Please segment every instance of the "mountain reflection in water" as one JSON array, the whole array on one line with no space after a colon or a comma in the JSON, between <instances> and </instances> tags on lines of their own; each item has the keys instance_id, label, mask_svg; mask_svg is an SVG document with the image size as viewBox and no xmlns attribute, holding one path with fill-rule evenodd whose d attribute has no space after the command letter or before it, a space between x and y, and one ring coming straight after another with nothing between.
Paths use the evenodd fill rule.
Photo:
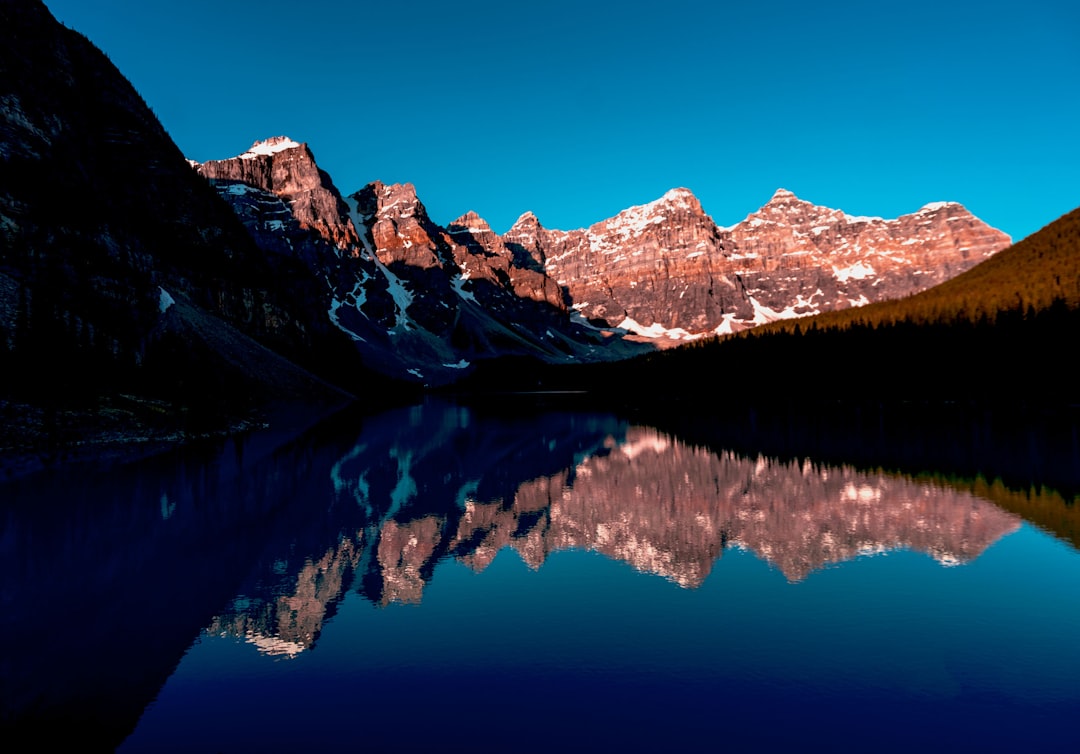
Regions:
<instances>
[{"instance_id":1,"label":"mountain reflection in water","mask_svg":"<svg viewBox=\"0 0 1080 754\"><path fill-rule=\"evenodd\" d=\"M454 558L481 573L503 548L512 548L531 569L539 569L553 552L571 549L591 550L690 589L700 586L728 546L750 551L796 583L817 569L862 556L903 549L924 553L946 566L967 562L1019 527L1021 519L968 492L884 474L761 457L751 458L690 446L648 427L632 426L611 417L556 414L531 419L527 430L505 419L478 419L470 410L456 406L429 404L377 417L355 445L330 467L326 495L327 511L345 513L340 539L289 568L280 560L258 578L254 592L240 596L211 626L211 632L244 636L264 653L291 656L313 645L326 614L350 586L376 604L419 603L440 559Z\"/></svg>"},{"instance_id":2,"label":"mountain reflection in water","mask_svg":"<svg viewBox=\"0 0 1080 754\"><path fill-rule=\"evenodd\" d=\"M1002 537L1024 529L1008 569L1041 586L1071 579L1078 559L1074 548L1037 533L1039 562L1064 562L1058 573L1033 565L1026 509L1037 510L1040 522L1061 520L1066 543L1077 528L1074 506L1008 490L1009 511L977 493L994 485L914 479L897 474L723 450L602 413L531 407L497 413L432 400L374 416L343 413L288 443L260 434L99 472L77 470L4 484L0 519L0 727L13 736L31 733L42 746L77 726L86 749L183 750L210 746L237 751L221 728L168 744L191 707L221 685L229 699L301 700L300 677L277 675L263 654L309 673L332 665L341 703L363 705L404 725L415 684L449 684L464 694L499 687L508 693L592 705L605 693L606 715L636 719L646 696L667 721L714 698L724 677L733 684L724 701L745 716L798 708L809 720L820 714L797 689L817 685L822 705L863 699L868 682L856 665L868 663L885 696L858 701L861 724L896 724L889 711L932 637L918 631L961 619L941 596L970 601L963 620L1003 622L1000 635L961 623L945 631L942 645L962 655L958 679L989 677L990 695L1003 693L997 665L1014 646L1000 636L1049 634L1023 644L1025 652L1052 654L1007 665L1013 695L1043 699L1040 715L1073 703L1061 680L1080 667L1076 649L1054 640L1079 623L1060 586L1013 593L1033 596L1027 607L1002 604L996 590L1014 588L992 569L976 577L993 586L961 593L936 578L937 597L878 560L836 573L853 593L832 592L814 572L865 556L905 550L931 571L978 560ZM442 634L449 621L485 635L482 657ZM220 667L220 641L230 642L265 669ZM406 630L372 645L341 632L359 621L371 631ZM659 726L619 738L624 748L658 743ZM306 728L294 744L274 738L270 750L310 749ZM887 634L858 633L868 610L877 610L874 626ZM268 737L255 734L238 748L263 751ZM835 654L873 637L850 661ZM463 584L461 574L497 575ZM435 706L427 715L451 715L452 708ZM725 631L738 651L716 642ZM1023 717L997 716L1020 729ZM327 733L327 746L350 741ZM488 612L469 615L479 599ZM658 641L659 624L675 626ZM192 686L189 673L210 674ZM507 577L507 562L522 570Z\"/></svg>"}]
</instances>

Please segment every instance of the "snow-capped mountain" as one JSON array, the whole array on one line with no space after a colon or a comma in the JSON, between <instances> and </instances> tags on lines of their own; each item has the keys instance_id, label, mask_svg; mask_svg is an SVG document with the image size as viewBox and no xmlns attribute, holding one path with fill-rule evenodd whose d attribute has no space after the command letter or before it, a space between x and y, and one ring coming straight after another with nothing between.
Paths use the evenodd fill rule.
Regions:
<instances>
[{"instance_id":1,"label":"snow-capped mountain","mask_svg":"<svg viewBox=\"0 0 1080 754\"><path fill-rule=\"evenodd\" d=\"M377 181L344 198L317 165L308 146L283 136L257 143L238 157L194 166L229 201L264 248L298 254L325 283L327 317L351 337L370 363L386 373L434 385L454 380L476 360L505 355L532 355L550 363L606 360L715 334L729 333L771 321L909 295L962 272L1010 243L1009 237L987 225L953 202L934 203L894 220L856 216L804 202L782 188L760 209L731 227L718 227L689 189L675 188L651 203L630 208L585 230L548 230L528 211L501 237L479 215L470 211L443 228L431 221L411 184L385 185Z\"/></svg>"},{"instance_id":2,"label":"snow-capped mountain","mask_svg":"<svg viewBox=\"0 0 1080 754\"><path fill-rule=\"evenodd\" d=\"M591 319L615 324L643 336L670 341L738 331L776 319L797 317L909 295L952 277L1009 245L1010 237L988 226L955 203L928 204L917 212L892 220L854 216L806 202L781 188L761 209L729 228L718 227L687 189L674 189L650 204L631 208L584 231L539 233L539 248L547 255L546 271L567 288L574 307Z\"/></svg>"},{"instance_id":3,"label":"snow-capped mountain","mask_svg":"<svg viewBox=\"0 0 1080 754\"><path fill-rule=\"evenodd\" d=\"M308 146L280 137L257 144L236 158L193 165L231 205L257 241L266 251L299 257L324 284L322 306L332 324L349 336L370 366L388 375L429 385L449 384L468 371L476 360L509 355L529 355L551 363L609 360L633 355L647 346L622 340L614 329L596 327L578 318L565 299L565 292L543 267L542 259L493 233L483 220L470 212L445 228L432 222L412 185L373 183L344 198L325 173L319 170Z\"/></svg>"}]
</instances>

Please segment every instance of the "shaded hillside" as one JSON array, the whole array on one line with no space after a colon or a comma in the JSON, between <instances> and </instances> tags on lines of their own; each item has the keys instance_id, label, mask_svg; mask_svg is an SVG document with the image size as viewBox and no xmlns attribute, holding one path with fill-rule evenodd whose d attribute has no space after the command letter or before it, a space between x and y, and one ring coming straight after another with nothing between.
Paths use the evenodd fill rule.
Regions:
<instances>
[{"instance_id":1,"label":"shaded hillside","mask_svg":"<svg viewBox=\"0 0 1080 754\"><path fill-rule=\"evenodd\" d=\"M190 166L137 92L101 51L79 34L60 25L40 2L0 0L0 376L0 404L8 426L22 429L0 433L0 449L37 444L47 434L56 445L56 413L75 410L79 424L93 424L103 402L123 393L157 401L185 415L194 406L212 421L226 403L234 417L271 398L341 400L343 394L292 365L296 362L336 382L348 377L354 386L364 384L365 374L346 337L331 326L312 292L317 285L297 259L261 253L232 211ZM220 364L243 363L256 349L252 339L281 356L274 371L222 370Z\"/></svg>"}]
</instances>

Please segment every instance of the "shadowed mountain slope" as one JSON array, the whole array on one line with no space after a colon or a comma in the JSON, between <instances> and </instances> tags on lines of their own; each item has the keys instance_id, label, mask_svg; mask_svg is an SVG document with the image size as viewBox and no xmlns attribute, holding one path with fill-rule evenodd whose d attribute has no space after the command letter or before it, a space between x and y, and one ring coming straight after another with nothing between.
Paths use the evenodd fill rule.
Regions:
<instances>
[{"instance_id":1,"label":"shadowed mountain slope","mask_svg":"<svg viewBox=\"0 0 1080 754\"><path fill-rule=\"evenodd\" d=\"M140 96L103 53L81 35L60 25L40 2L0 2L0 380L0 403L18 432L3 432L0 449L40 445L56 447L86 434L56 418L72 409L78 416L68 424L92 425L107 417L102 403L122 393L157 402L179 419L194 407L220 427L234 418L271 398L341 402L345 394L293 364L300 362L335 380L341 373L363 374L346 338L310 306L312 281L297 260L264 255L226 204L192 169ZM278 354L274 370L226 370L221 363L241 364L261 348ZM141 424L136 412L128 417L129 426Z\"/></svg>"}]
</instances>

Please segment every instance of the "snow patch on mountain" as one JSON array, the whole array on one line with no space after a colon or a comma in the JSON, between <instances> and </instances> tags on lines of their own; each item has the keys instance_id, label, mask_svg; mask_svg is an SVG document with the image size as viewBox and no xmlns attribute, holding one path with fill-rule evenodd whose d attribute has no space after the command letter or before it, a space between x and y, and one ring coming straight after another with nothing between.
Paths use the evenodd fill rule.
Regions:
<instances>
[{"instance_id":1,"label":"snow patch on mountain","mask_svg":"<svg viewBox=\"0 0 1080 754\"><path fill-rule=\"evenodd\" d=\"M159 312L163 314L172 306L175 304L175 299L163 288L159 287Z\"/></svg>"},{"instance_id":2,"label":"snow patch on mountain","mask_svg":"<svg viewBox=\"0 0 1080 754\"><path fill-rule=\"evenodd\" d=\"M754 310L753 325L760 325L779 320L784 318L779 312L761 304L754 298L750 295L749 300Z\"/></svg>"},{"instance_id":3,"label":"snow patch on mountain","mask_svg":"<svg viewBox=\"0 0 1080 754\"><path fill-rule=\"evenodd\" d=\"M834 276L839 282L844 283L852 279L860 280L875 276L876 272L870 265L863 262L859 262L844 268L833 267L833 272Z\"/></svg>"},{"instance_id":4,"label":"snow patch on mountain","mask_svg":"<svg viewBox=\"0 0 1080 754\"><path fill-rule=\"evenodd\" d=\"M253 159L257 156L269 156L283 151L289 149L301 146L300 144L285 136L278 136L262 141L257 141L244 153L238 156L242 159Z\"/></svg>"},{"instance_id":5,"label":"snow patch on mountain","mask_svg":"<svg viewBox=\"0 0 1080 754\"><path fill-rule=\"evenodd\" d=\"M845 213L841 213L845 221L850 224L861 223L870 223L885 222L884 218L877 216L856 216Z\"/></svg>"},{"instance_id":6,"label":"snow patch on mountain","mask_svg":"<svg viewBox=\"0 0 1080 754\"><path fill-rule=\"evenodd\" d=\"M395 303L397 313L396 322L390 334L409 329L418 329L418 327L408 315L407 310L413 301L412 293L408 290L402 280L390 270L379 258L363 230L365 226L361 221L357 200L352 196L344 198L349 211L349 215L356 229L361 242L364 248L364 256L373 262L386 279L388 284L388 291Z\"/></svg>"},{"instance_id":7,"label":"snow patch on mountain","mask_svg":"<svg viewBox=\"0 0 1080 754\"><path fill-rule=\"evenodd\" d=\"M366 290L364 286L370 278L366 274L357 281L352 290L346 295L344 303L336 297L332 299L328 315L333 325L348 335L355 341L366 342L364 338L345 326L340 320L338 312L344 305L354 309L363 316L362 306L366 300Z\"/></svg>"},{"instance_id":8,"label":"snow patch on mountain","mask_svg":"<svg viewBox=\"0 0 1080 754\"><path fill-rule=\"evenodd\" d=\"M452 287L462 299L474 303L478 303L473 293L465 289L465 284L470 278L468 271L462 270L461 274L452 278L451 283Z\"/></svg>"},{"instance_id":9,"label":"snow patch on mountain","mask_svg":"<svg viewBox=\"0 0 1080 754\"><path fill-rule=\"evenodd\" d=\"M667 328L656 322L647 327L642 325L628 315L616 327L644 337L655 339L660 338L668 338L674 340L695 340L704 336L702 333L692 334L682 328Z\"/></svg>"},{"instance_id":10,"label":"snow patch on mountain","mask_svg":"<svg viewBox=\"0 0 1080 754\"><path fill-rule=\"evenodd\" d=\"M949 201L939 201L926 204L918 210L918 213L929 213L952 206L958 206L958 203Z\"/></svg>"}]
</instances>

